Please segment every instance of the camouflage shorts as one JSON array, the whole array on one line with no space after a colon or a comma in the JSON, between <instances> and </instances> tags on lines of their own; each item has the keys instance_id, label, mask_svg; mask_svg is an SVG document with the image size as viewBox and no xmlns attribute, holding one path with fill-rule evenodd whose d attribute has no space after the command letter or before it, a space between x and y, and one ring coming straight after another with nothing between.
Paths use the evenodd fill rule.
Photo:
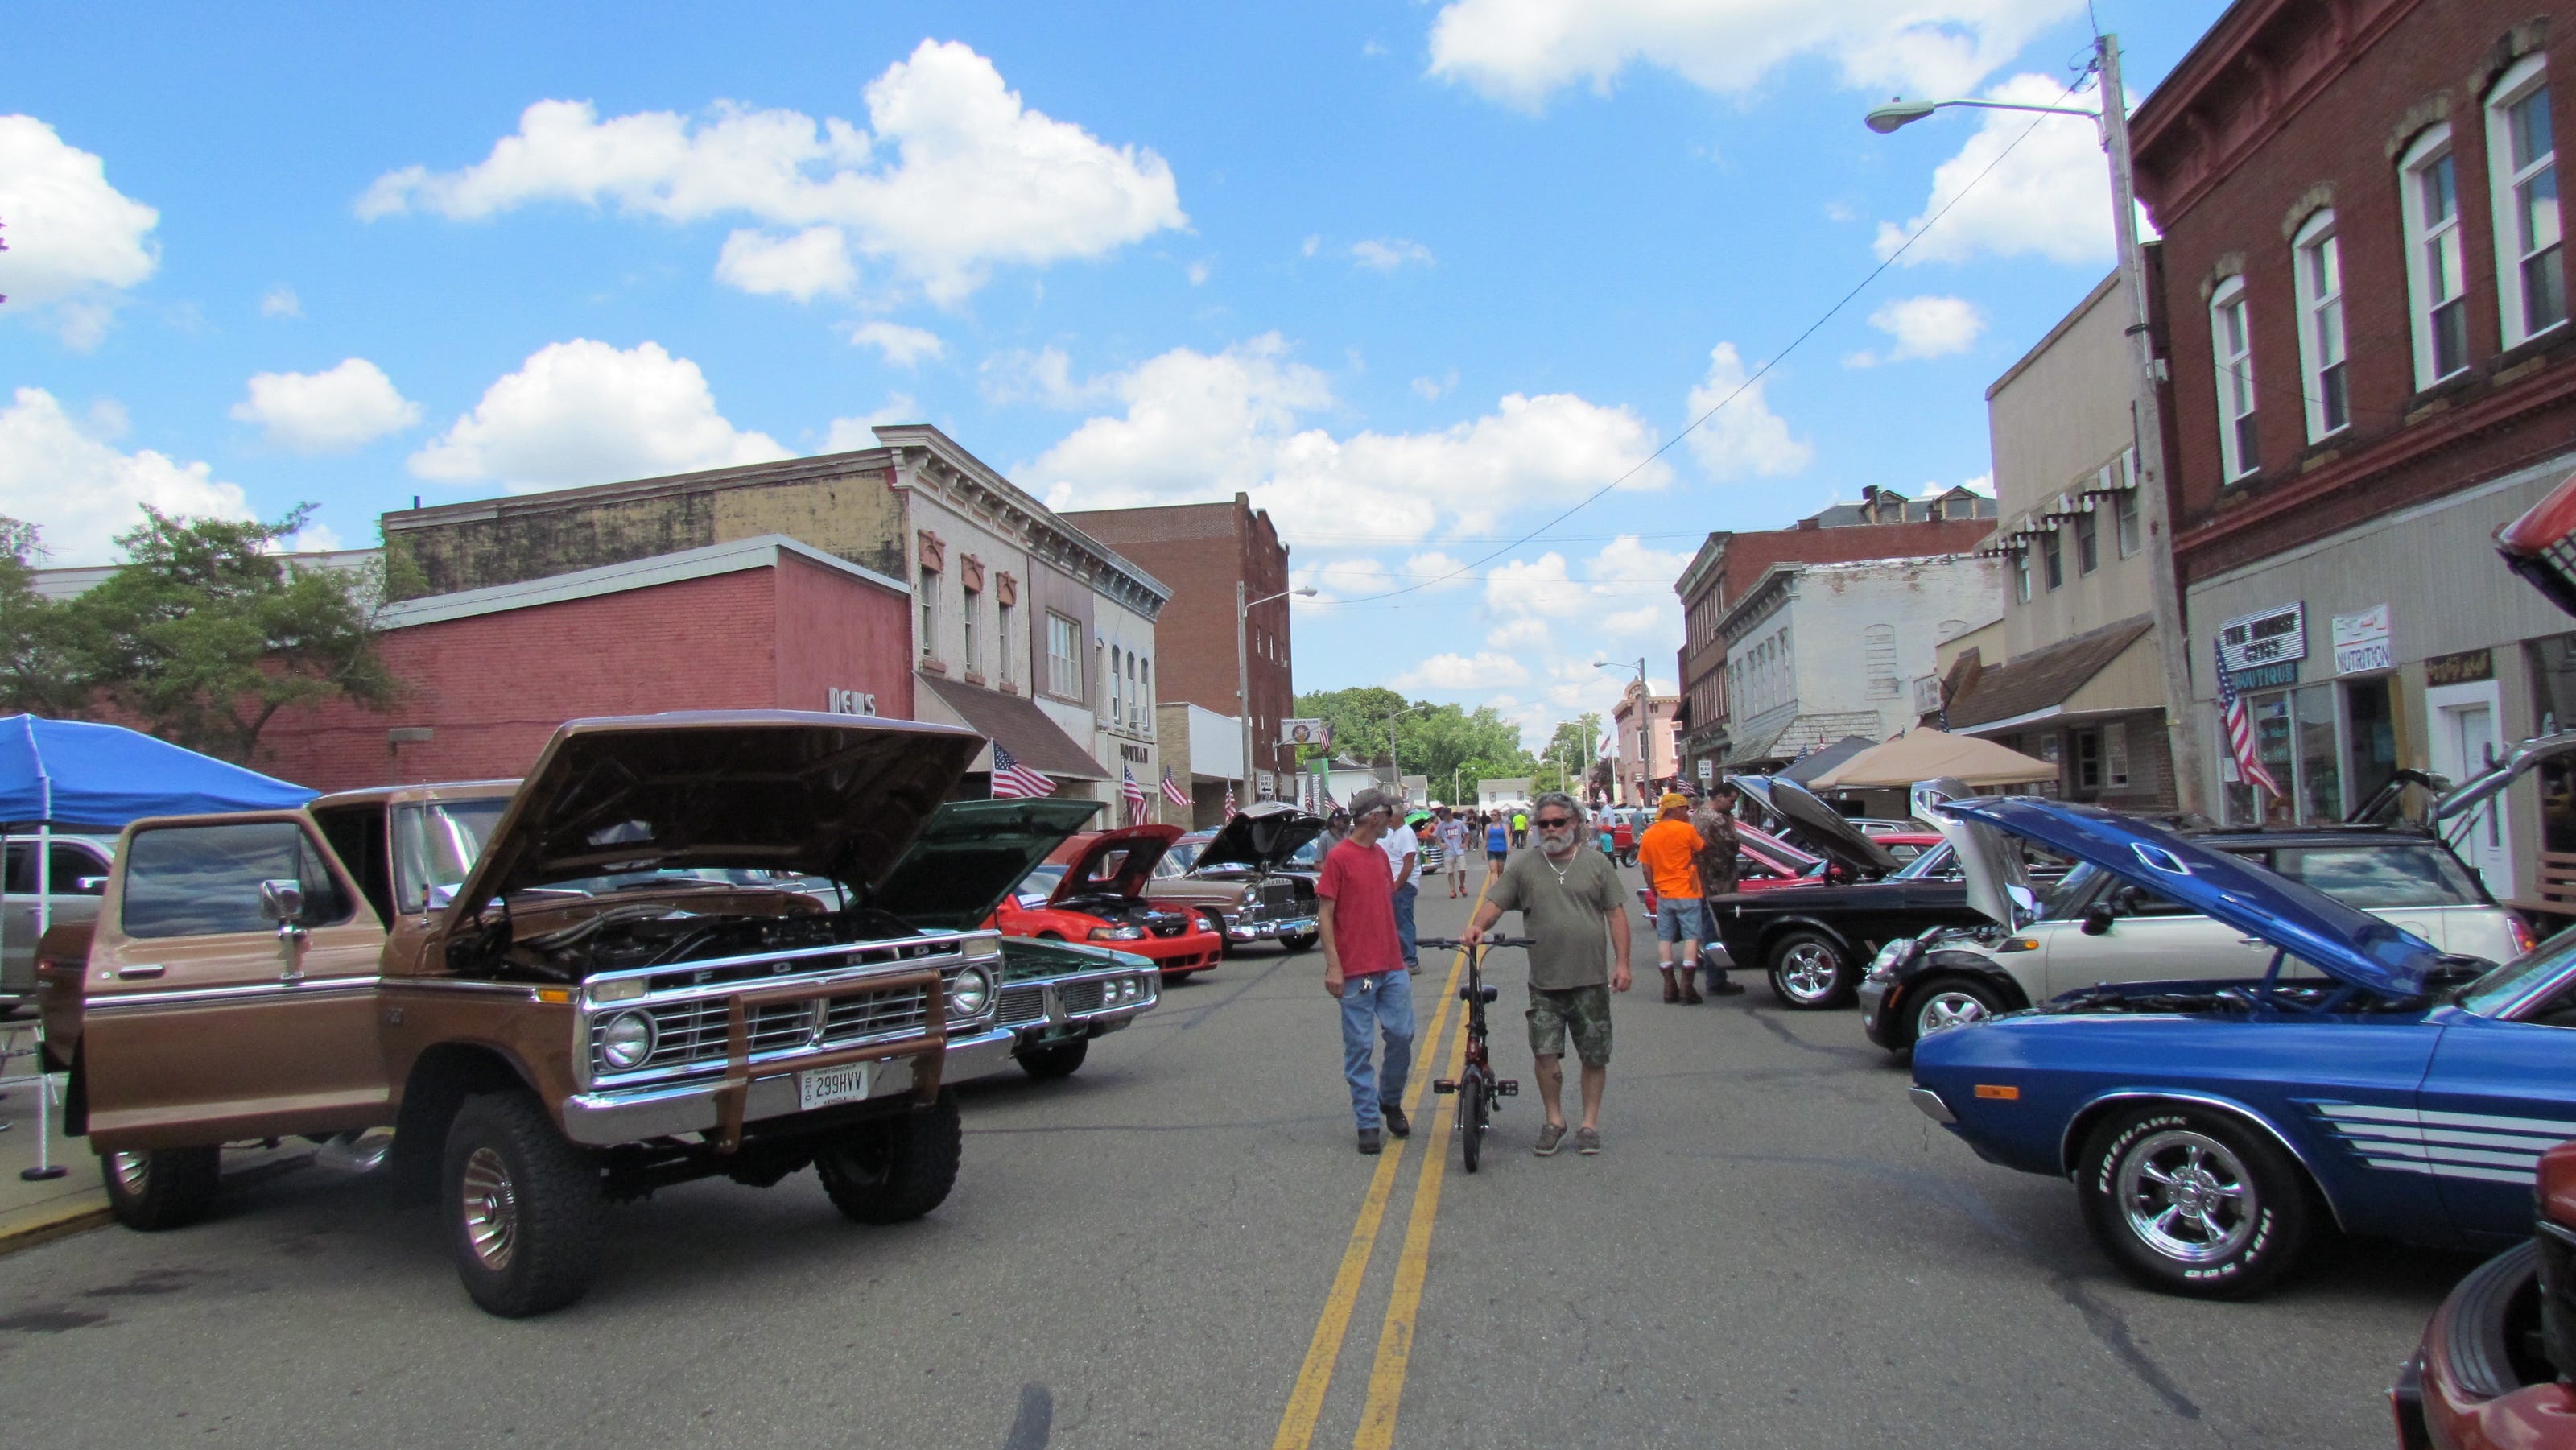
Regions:
<instances>
[{"instance_id":1,"label":"camouflage shorts","mask_svg":"<svg viewBox=\"0 0 2576 1450\"><path fill-rule=\"evenodd\" d=\"M1570 1028L1577 1054L1586 1067L1605 1067L1610 1059L1612 1040L1609 988L1604 984L1563 990L1530 989L1530 1006L1527 1012L1531 1050L1536 1057L1563 1057Z\"/></svg>"}]
</instances>

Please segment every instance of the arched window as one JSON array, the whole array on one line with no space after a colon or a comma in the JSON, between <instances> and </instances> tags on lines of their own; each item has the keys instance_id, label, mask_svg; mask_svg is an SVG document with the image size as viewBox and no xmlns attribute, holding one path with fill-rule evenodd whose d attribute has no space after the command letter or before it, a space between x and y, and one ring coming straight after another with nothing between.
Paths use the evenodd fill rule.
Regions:
<instances>
[{"instance_id":1,"label":"arched window","mask_svg":"<svg viewBox=\"0 0 2576 1450\"><path fill-rule=\"evenodd\" d=\"M2217 393L2223 480L2232 482L2255 471L2260 462L2255 427L2254 367L2250 324L2242 276L2229 277L2212 294L2210 313Z\"/></svg>"},{"instance_id":2,"label":"arched window","mask_svg":"<svg viewBox=\"0 0 2576 1450\"><path fill-rule=\"evenodd\" d=\"M2312 443L2343 429L2350 421L2345 377L2346 343L2338 240L2333 210L2324 208L2309 218L2294 237L2294 267L2299 318L2302 378L2308 436Z\"/></svg>"},{"instance_id":3,"label":"arched window","mask_svg":"<svg viewBox=\"0 0 2576 1450\"><path fill-rule=\"evenodd\" d=\"M2417 386L2421 390L2464 370L2469 365L2456 162L2449 125L2430 126L2407 150L2400 164L2400 184Z\"/></svg>"},{"instance_id":4,"label":"arched window","mask_svg":"<svg viewBox=\"0 0 2576 1450\"><path fill-rule=\"evenodd\" d=\"M2561 247L2562 227L2555 173L2555 151L2544 55L2535 51L2507 70L2490 93L2486 108L2491 192L2494 207L2498 281L2504 346L2516 346L2567 321L2567 312Z\"/></svg>"}]
</instances>

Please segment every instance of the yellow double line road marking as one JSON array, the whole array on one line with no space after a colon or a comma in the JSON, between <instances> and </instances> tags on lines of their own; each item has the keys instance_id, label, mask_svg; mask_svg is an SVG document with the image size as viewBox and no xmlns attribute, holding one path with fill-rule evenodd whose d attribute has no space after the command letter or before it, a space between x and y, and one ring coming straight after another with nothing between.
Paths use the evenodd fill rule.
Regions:
<instances>
[{"instance_id":1,"label":"yellow double line road marking","mask_svg":"<svg viewBox=\"0 0 2576 1450\"><path fill-rule=\"evenodd\" d=\"M1426 1156L1398 1260L1396 1283L1382 1326L1360 1430L1354 1443L1358 1450L1380 1450L1390 1446L1427 1264L1427 1254L1454 1111L1452 1099L1444 1100L1423 1138ZM1309 1450L1408 1141L1395 1138L1375 1170L1276 1435L1272 1450ZM1442 1051L1465 962L1465 952L1456 951L1429 1033L1417 1038L1416 1080L1409 1094L1408 1114L1418 1113L1432 1075L1419 1070L1427 1063L1444 1059L1453 1078L1463 1060L1464 1014L1460 1013L1457 1043ZM1481 887L1470 909L1470 920L1485 900Z\"/></svg>"}]
</instances>

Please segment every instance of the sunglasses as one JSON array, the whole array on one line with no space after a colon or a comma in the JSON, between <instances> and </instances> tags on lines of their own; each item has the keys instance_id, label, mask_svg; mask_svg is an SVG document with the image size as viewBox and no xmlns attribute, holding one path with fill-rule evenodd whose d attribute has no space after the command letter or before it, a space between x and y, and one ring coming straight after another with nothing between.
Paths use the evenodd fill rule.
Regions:
<instances>
[{"instance_id":1,"label":"sunglasses","mask_svg":"<svg viewBox=\"0 0 2576 1450\"><path fill-rule=\"evenodd\" d=\"M1533 823L1537 828L1544 830L1569 828L1575 823L1569 818L1560 817L1536 819Z\"/></svg>"}]
</instances>

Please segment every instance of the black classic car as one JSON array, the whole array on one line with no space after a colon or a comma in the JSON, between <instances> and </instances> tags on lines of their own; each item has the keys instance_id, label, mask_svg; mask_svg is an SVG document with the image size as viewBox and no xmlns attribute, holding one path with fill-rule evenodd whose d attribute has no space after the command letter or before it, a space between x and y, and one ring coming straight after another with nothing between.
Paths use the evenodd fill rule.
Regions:
<instances>
[{"instance_id":1,"label":"black classic car","mask_svg":"<svg viewBox=\"0 0 2576 1450\"><path fill-rule=\"evenodd\" d=\"M1936 926L1977 926L1987 919L1968 904L1965 882L1948 865L1947 851L1933 851L1903 865L1854 823L1802 786L1778 777L1730 776L1730 780L1795 843L1825 858L1829 866L1822 884L1715 896L1710 903L1721 943L1735 967L1765 970L1775 996L1790 1009L1813 1010L1848 1005L1873 955L1888 941L1909 938Z\"/></svg>"}]
</instances>

